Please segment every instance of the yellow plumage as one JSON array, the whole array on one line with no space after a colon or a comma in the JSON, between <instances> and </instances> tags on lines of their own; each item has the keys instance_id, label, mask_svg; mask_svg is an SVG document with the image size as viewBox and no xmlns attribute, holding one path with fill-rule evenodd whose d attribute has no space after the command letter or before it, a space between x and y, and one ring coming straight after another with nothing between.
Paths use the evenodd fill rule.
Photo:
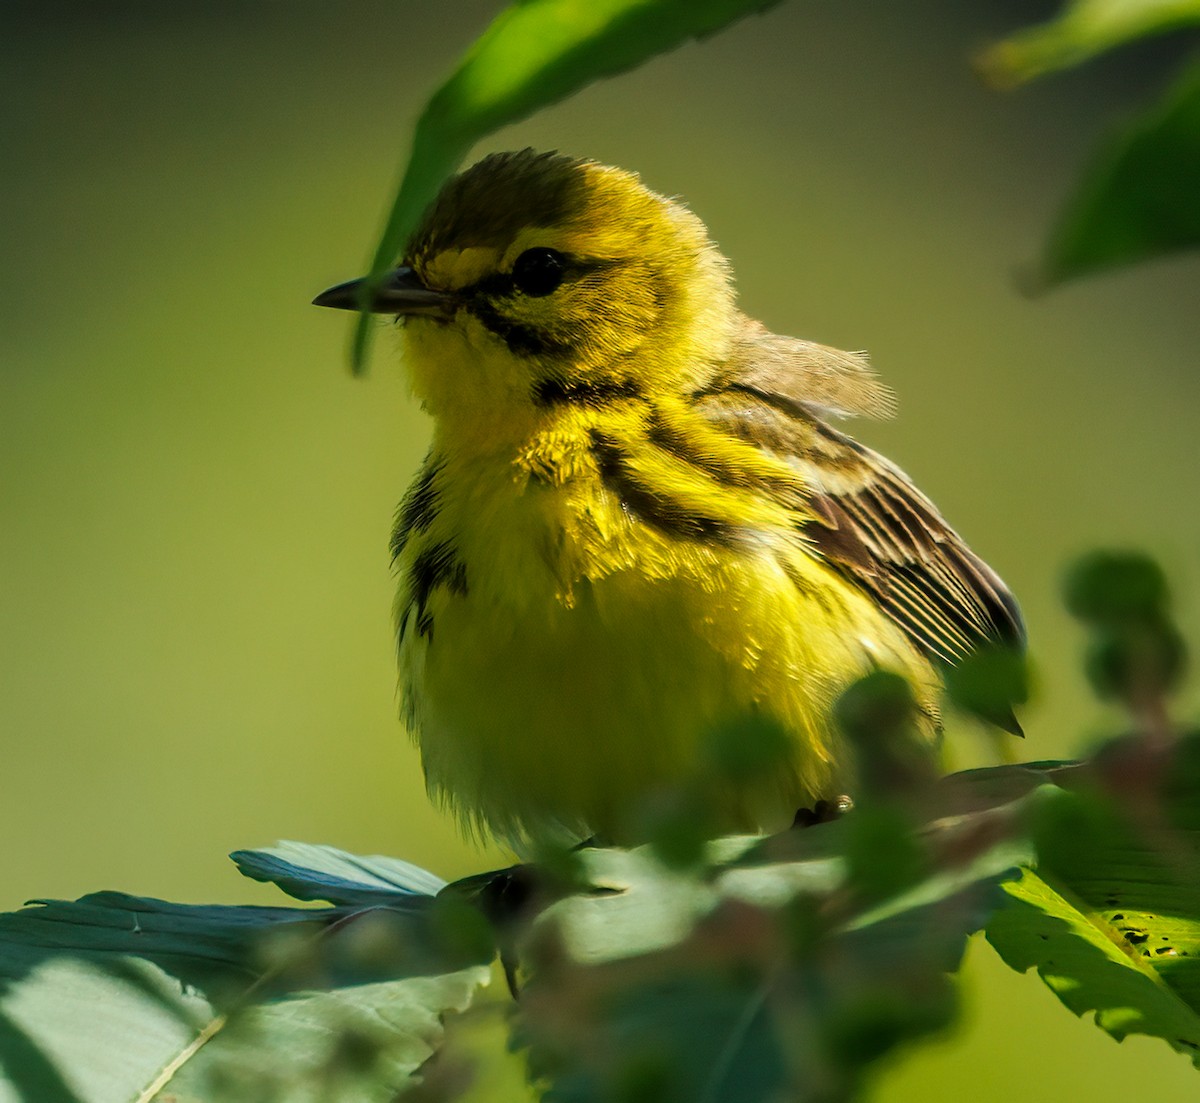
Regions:
<instances>
[{"instance_id":1,"label":"yellow plumage","mask_svg":"<svg viewBox=\"0 0 1200 1103\"><path fill-rule=\"evenodd\" d=\"M770 334L736 310L727 264L690 211L647 190L630 174L589 162L527 152L492 156L448 184L410 243L404 266L377 293L372 308L406 317L402 346L415 393L436 421L432 449L399 514L393 549L400 581L396 612L404 717L419 743L429 788L467 824L519 844L551 836L631 838L639 806L694 775L713 727L757 714L776 720L791 734L791 754L767 780L727 782L711 791L713 823L723 829L754 830L785 826L798 809L843 792L854 780L829 711L844 686L879 666L910 678L932 740L937 731L937 660L953 661L984 640L1018 641L1020 615L1000 580L964 546L900 471L826 424L823 415L888 413L891 399L860 356ZM356 306L357 283L319 297L325 305Z\"/></svg>"}]
</instances>

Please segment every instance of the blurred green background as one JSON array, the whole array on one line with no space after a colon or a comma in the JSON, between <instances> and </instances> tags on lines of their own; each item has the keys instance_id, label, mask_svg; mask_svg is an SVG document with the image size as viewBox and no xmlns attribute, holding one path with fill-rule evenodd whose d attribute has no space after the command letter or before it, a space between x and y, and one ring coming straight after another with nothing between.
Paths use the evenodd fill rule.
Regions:
<instances>
[{"instance_id":1,"label":"blurred green background","mask_svg":"<svg viewBox=\"0 0 1200 1103\"><path fill-rule=\"evenodd\" d=\"M317 290L362 271L397 176L407 131L426 95L498 6L480 2L175 2L4 6L0 46L0 907L108 886L182 900L268 900L270 892L239 880L223 853L288 837L405 857L451 878L505 861L464 843L425 799L417 760L397 723L386 544L392 510L423 451L429 427L409 400L386 333L365 381L345 371L346 319L307 305ZM1141 545L1161 557L1175 580L1185 631L1199 640L1196 481L1200 263L1186 257L1025 299L1017 280L1109 111L1147 98L1166 80L1172 45L1145 47L1006 98L981 88L965 61L973 47L1054 9L1048 3L859 5L793 0L508 130L482 148L555 147L638 170L651 187L687 198L734 262L745 308L780 331L869 352L903 403L897 421L854 430L903 465L1023 599L1040 679L1022 757L1068 756L1120 722L1088 698L1078 671L1079 637L1056 600L1060 567L1075 552L1098 544ZM1089 1097L1194 1098L1196 1073L1163 1045L1136 1038L1119 1045L1064 1010L1035 979L1011 974L978 942L969 957L962 1031L904 1058L882 1081L878 1099L1056 1100ZM980 761L984 745L968 729L954 740L959 762Z\"/></svg>"}]
</instances>

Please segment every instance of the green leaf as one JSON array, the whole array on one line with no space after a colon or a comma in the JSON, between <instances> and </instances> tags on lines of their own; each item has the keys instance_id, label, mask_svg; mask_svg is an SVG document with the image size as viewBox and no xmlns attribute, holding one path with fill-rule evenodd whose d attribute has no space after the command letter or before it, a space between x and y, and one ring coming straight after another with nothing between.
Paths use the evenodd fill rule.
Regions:
<instances>
[{"instance_id":1,"label":"green leaf","mask_svg":"<svg viewBox=\"0 0 1200 1103\"><path fill-rule=\"evenodd\" d=\"M108 892L89 895L75 902L47 901L0 917L0 1102L111 1103L150 1099L165 1088L179 1101L261 1100L265 1103L302 1103L334 1098L356 1101L389 1100L435 1048L443 1011L465 1007L488 976L488 967L448 952L431 920L433 899L413 887L437 880L400 862L354 858L338 850L285 844L275 851L239 853L244 868L274 872L293 889L373 901L372 905L317 908L184 905ZM355 863L361 863L361 882L350 876Z\"/></svg>"},{"instance_id":2,"label":"green leaf","mask_svg":"<svg viewBox=\"0 0 1200 1103\"><path fill-rule=\"evenodd\" d=\"M1050 72L1075 66L1105 52L1145 37L1200 23L1200 0L1074 0L1053 20L1021 31L984 51L977 59L978 68L989 82L999 86L1014 86Z\"/></svg>"},{"instance_id":3,"label":"green leaf","mask_svg":"<svg viewBox=\"0 0 1200 1103\"><path fill-rule=\"evenodd\" d=\"M1024 652L1011 647L983 645L957 662L941 670L947 696L957 707L978 718L1010 731L1020 732L1013 713L1014 707L1028 703L1030 692L1030 675L1027 657Z\"/></svg>"},{"instance_id":4,"label":"green leaf","mask_svg":"<svg viewBox=\"0 0 1200 1103\"><path fill-rule=\"evenodd\" d=\"M1007 887L1013 901L989 922L987 937L1009 966L1023 972L1033 967L1061 1001L1079 1016L1093 1011L1098 1025L1119 1040L1132 1033L1158 1036L1200 1064L1200 1008L1177 993L1173 981L1185 979L1176 967L1192 958L1200 944L1200 927L1194 918L1187 921L1142 913L1126 905L1093 907L1066 890L1060 891L1029 870L1020 881ZM1130 934L1141 941L1150 956L1128 941ZM1167 949L1176 957L1156 956L1152 951Z\"/></svg>"},{"instance_id":5,"label":"green leaf","mask_svg":"<svg viewBox=\"0 0 1200 1103\"><path fill-rule=\"evenodd\" d=\"M423 211L474 144L488 134L568 96L594 81L629 69L692 38L711 34L743 15L771 8L779 0L519 0L503 10L474 44L445 83L433 94L415 127L408 163L372 262L363 298L368 297L375 281L394 264ZM363 370L371 328L371 315L359 316L352 347L352 368L357 372Z\"/></svg>"},{"instance_id":6,"label":"green leaf","mask_svg":"<svg viewBox=\"0 0 1200 1103\"><path fill-rule=\"evenodd\" d=\"M1169 586L1161 566L1143 552L1123 550L1097 550L1079 558L1068 568L1063 581L1063 602L1072 615L1086 622L1104 624L1159 620L1167 614L1170 604Z\"/></svg>"},{"instance_id":7,"label":"green leaf","mask_svg":"<svg viewBox=\"0 0 1200 1103\"><path fill-rule=\"evenodd\" d=\"M255 880L275 884L289 895L304 901L322 900L333 904L399 906L408 896L435 896L446 884L441 878L409 863L394 858L380 856L360 857L331 847L284 841L273 848L236 851L230 856L243 875Z\"/></svg>"},{"instance_id":8,"label":"green leaf","mask_svg":"<svg viewBox=\"0 0 1200 1103\"><path fill-rule=\"evenodd\" d=\"M527 947L532 973L522 993L520 1040L529 1047L531 1069L550 1084L544 1098L553 1103L678 1100L747 1103L785 1098L802 1102L850 1099L860 1090L872 1063L902 1043L944 1028L956 1014L956 999L946 973L958 965L968 934L980 927L1003 897L998 887L1027 855L1007 830L1016 822L1007 806L980 799L981 809L927 823L911 836L924 857L891 882L890 898L860 893L852 865L843 858L861 823L877 823L875 812L857 809L835 821L767 839L719 840L710 845L704 875L687 879L655 860L653 850L583 852L593 891L561 899L538 917Z\"/></svg>"},{"instance_id":9,"label":"green leaf","mask_svg":"<svg viewBox=\"0 0 1200 1103\"><path fill-rule=\"evenodd\" d=\"M1065 1004L1078 1014L1094 1011L1097 1024L1118 1040L1134 1032L1162 1038L1200 1064L1200 738L1193 734L1165 752L1130 739L1107 746L1085 770L1062 776L1067 788L1045 787L1033 805L1034 836L1039 855L1037 871L1006 887L1012 901L988 923L987 938L1011 967L1023 971L1034 967Z\"/></svg>"},{"instance_id":10,"label":"green leaf","mask_svg":"<svg viewBox=\"0 0 1200 1103\"><path fill-rule=\"evenodd\" d=\"M1194 64L1158 103L1105 141L1059 218L1043 258L1041 278L1049 285L1110 267L1127 264L1200 246L1200 64Z\"/></svg>"}]
</instances>

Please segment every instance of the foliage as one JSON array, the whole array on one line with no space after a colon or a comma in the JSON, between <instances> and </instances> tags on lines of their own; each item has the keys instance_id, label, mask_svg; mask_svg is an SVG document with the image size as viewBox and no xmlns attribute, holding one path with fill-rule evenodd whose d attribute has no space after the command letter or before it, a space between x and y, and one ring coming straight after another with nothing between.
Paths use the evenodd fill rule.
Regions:
<instances>
[{"instance_id":1,"label":"foliage","mask_svg":"<svg viewBox=\"0 0 1200 1103\"><path fill-rule=\"evenodd\" d=\"M1082 560L1066 579L1068 606L1091 628L1087 668L1097 694L1121 699L1135 719L1136 733L1107 742L1088 762L1048 772L1056 787L1032 806L1028 829L1038 857L1037 868L1006 887L1013 901L988 924L988 938L1010 965L1023 971L1033 966L1064 1003L1078 1014L1094 1011L1097 1024L1118 1039L1135 1032L1159 1037L1200 1064L1200 732L1177 733L1165 712L1164 697L1178 682L1184 663L1184 646L1169 617L1169 595L1160 569L1143 557L1126 553L1096 553Z\"/></svg>"},{"instance_id":2,"label":"foliage","mask_svg":"<svg viewBox=\"0 0 1200 1103\"><path fill-rule=\"evenodd\" d=\"M853 1099L877 1060L899 1045L944 1028L954 1018L957 1000L946 975L960 960L967 934L978 928L997 901L997 885L1020 857L1001 832L984 831L970 818L947 825L926 824L910 841L919 856L881 899L870 870L851 859L855 835L895 829L894 817L880 810L874 823L869 813L758 844L734 861L706 862L680 893L700 913L654 945L646 946L645 916L661 905L664 874L647 854L599 854L603 885L619 885L619 894L571 896L540 915L528 942L533 974L522 996L519 1037L528 1047L531 1066L548 1083L547 1099L579 1103L617 1098L702 1100ZM954 856L934 875L935 853Z\"/></svg>"},{"instance_id":3,"label":"foliage","mask_svg":"<svg viewBox=\"0 0 1200 1103\"><path fill-rule=\"evenodd\" d=\"M1076 189L1060 213L1042 256L1040 279L1048 285L1113 266L1136 262L1200 246L1200 63L1191 64L1157 102L1113 129L1094 153ZM1057 19L1019 33L985 51L978 60L983 76L998 87L1010 87L1075 65L1139 39L1200 25L1199 0L1072 0Z\"/></svg>"},{"instance_id":4,"label":"foliage","mask_svg":"<svg viewBox=\"0 0 1200 1103\"><path fill-rule=\"evenodd\" d=\"M897 810L881 809L803 832L770 840L730 839L707 844L701 863L686 872L669 869L651 849L582 851L572 888L538 871L520 906L490 918L512 932L530 971L517 1026L535 1068L553 1085L549 1098L604 1099L616 1078L694 1084L711 1098L768 1098L784 1084L807 1085L805 1098L847 1098L870 1062L900 1042L945 1025L955 1003L945 973L956 965L965 941L1000 899L997 886L1023 856L1003 830L983 829L995 811L921 824L910 842L919 858L885 886L856 851L863 835L896 830ZM335 906L315 909L187 906L102 892L73 903L45 902L0 919L0 969L8 982L0 1008L0 1099L75 1101L141 1099L222 1100L388 1099L434 1047L439 1013L464 1006L484 980L493 944L479 912L465 902L515 874L506 870L428 894L428 876L384 859L358 859L330 849L286 844L278 851L240 853L238 864L304 898L325 898ZM791 1044L799 1023L820 1024L803 1054Z\"/></svg>"},{"instance_id":5,"label":"foliage","mask_svg":"<svg viewBox=\"0 0 1200 1103\"><path fill-rule=\"evenodd\" d=\"M953 1023L958 1007L951 979L969 934L981 929L1014 969L1035 968L1065 1003L1115 1036L1148 1033L1200 1060L1200 733L1178 733L1163 702L1184 664L1162 571L1140 555L1103 552L1081 561L1067 579L1066 601L1092 632L1094 688L1125 703L1136 727L1082 763L1037 763L972 770L940 779L916 735L913 695L903 680L881 672L852 687L836 712L861 764L856 806L771 837L706 838L702 820L665 817L649 845L629 851L593 847L544 855L539 863L477 875L449 885L403 862L296 844L234 854L241 871L321 908L197 906L99 892L72 903L47 901L0 918L0 1100L104 1103L130 1099L307 1101L460 1098L506 1034L546 1100L568 1103L629 1099L834 1101L856 1099L882 1057ZM769 771L779 750L777 733L757 723L715 734L708 771ZM486 1004L443 1034L443 1015L466 1009L488 979L488 963L498 953L518 1002ZM1024 693L1011 655L995 659L988 703L1003 689ZM976 707L987 664L969 678L964 707ZM686 814L695 793L667 805Z\"/></svg>"},{"instance_id":6,"label":"foliage","mask_svg":"<svg viewBox=\"0 0 1200 1103\"><path fill-rule=\"evenodd\" d=\"M432 894L442 884L425 872L388 858L356 858L330 848L283 844L276 850L236 854L244 873L275 882L295 897L327 900L334 906L318 908L181 905L109 892L92 894L74 902L41 901L0 919L0 1100L80 1103L159 1098L177 1100L388 1100L438 1043L440 1014L466 1005L489 971L442 935Z\"/></svg>"},{"instance_id":7,"label":"foliage","mask_svg":"<svg viewBox=\"0 0 1200 1103\"><path fill-rule=\"evenodd\" d=\"M1200 1065L1200 886L1197 861L1200 856L1200 811L1196 791L1196 773L1200 765L1200 736L1193 734L1176 745L1155 749L1135 740L1117 740L1090 763L1061 772L1061 789L1051 790L1037 805L1031 826L1039 859L1036 873L1029 869L1006 888L1013 901L989 922L987 936L1008 964L1021 971L1034 967L1061 1000L1076 1013L1095 1012L1096 1023L1119 1040L1134 1032L1162 1038Z\"/></svg>"}]
</instances>

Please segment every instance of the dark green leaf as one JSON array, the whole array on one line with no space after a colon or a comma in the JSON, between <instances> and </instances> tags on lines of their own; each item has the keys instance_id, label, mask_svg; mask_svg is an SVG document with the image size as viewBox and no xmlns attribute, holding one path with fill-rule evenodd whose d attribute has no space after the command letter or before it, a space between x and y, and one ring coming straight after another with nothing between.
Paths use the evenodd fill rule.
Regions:
<instances>
[{"instance_id":1,"label":"dark green leaf","mask_svg":"<svg viewBox=\"0 0 1200 1103\"><path fill-rule=\"evenodd\" d=\"M1200 66L1194 64L1158 103L1105 141L1060 217L1043 259L1041 276L1047 284L1053 284L1106 268L1196 248L1200 243Z\"/></svg>"},{"instance_id":2,"label":"dark green leaf","mask_svg":"<svg viewBox=\"0 0 1200 1103\"><path fill-rule=\"evenodd\" d=\"M1095 692L1101 697L1121 699L1133 708L1142 701L1159 698L1176 688L1183 675L1186 664L1186 648L1182 637L1174 625L1166 621L1105 627L1094 634L1087 651L1085 669Z\"/></svg>"},{"instance_id":3,"label":"dark green leaf","mask_svg":"<svg viewBox=\"0 0 1200 1103\"><path fill-rule=\"evenodd\" d=\"M1102 697L1119 699L1135 710L1173 690L1182 677L1186 663L1186 644L1168 614L1170 600L1165 576L1157 563L1141 553L1121 551L1096 551L1080 559L1069 569L1064 582L1064 595L1068 609L1091 629L1085 668L1096 693Z\"/></svg>"},{"instance_id":4,"label":"dark green leaf","mask_svg":"<svg viewBox=\"0 0 1200 1103\"><path fill-rule=\"evenodd\" d=\"M863 806L847 819L847 839L846 854L851 880L856 890L870 900L885 899L895 895L921 879L928 872L929 858L926 848L913 831L910 818L894 806Z\"/></svg>"},{"instance_id":5,"label":"dark green leaf","mask_svg":"<svg viewBox=\"0 0 1200 1103\"><path fill-rule=\"evenodd\" d=\"M1089 553L1072 564L1066 573L1063 585L1064 600L1069 611L1082 620L1094 623L1120 623L1162 618L1169 608L1169 593L1165 575L1160 566L1147 555L1134 551L1101 550Z\"/></svg>"},{"instance_id":6,"label":"dark green leaf","mask_svg":"<svg viewBox=\"0 0 1200 1103\"><path fill-rule=\"evenodd\" d=\"M854 751L858 784L858 797L868 800L917 797L936 779L937 768L928 740L919 733L917 725L917 705L910 682L896 673L878 670L862 678L847 689L835 704L834 719L847 737Z\"/></svg>"},{"instance_id":7,"label":"dark green leaf","mask_svg":"<svg viewBox=\"0 0 1200 1103\"><path fill-rule=\"evenodd\" d=\"M704 857L706 843L714 834L709 814L710 806L701 793L694 790L672 790L643 803L636 827L637 837L647 839L659 860L673 868L683 870L697 866Z\"/></svg>"},{"instance_id":8,"label":"dark green leaf","mask_svg":"<svg viewBox=\"0 0 1200 1103\"><path fill-rule=\"evenodd\" d=\"M1014 707L1027 703L1030 691L1028 662L1024 653L1010 647L984 646L967 655L954 665L946 667L942 673L948 697L961 709L983 720L1011 730Z\"/></svg>"},{"instance_id":9,"label":"dark green leaf","mask_svg":"<svg viewBox=\"0 0 1200 1103\"><path fill-rule=\"evenodd\" d=\"M721 779L742 783L770 776L786 764L792 753L793 740L779 720L756 713L716 727L710 737L709 754L713 767Z\"/></svg>"}]
</instances>

